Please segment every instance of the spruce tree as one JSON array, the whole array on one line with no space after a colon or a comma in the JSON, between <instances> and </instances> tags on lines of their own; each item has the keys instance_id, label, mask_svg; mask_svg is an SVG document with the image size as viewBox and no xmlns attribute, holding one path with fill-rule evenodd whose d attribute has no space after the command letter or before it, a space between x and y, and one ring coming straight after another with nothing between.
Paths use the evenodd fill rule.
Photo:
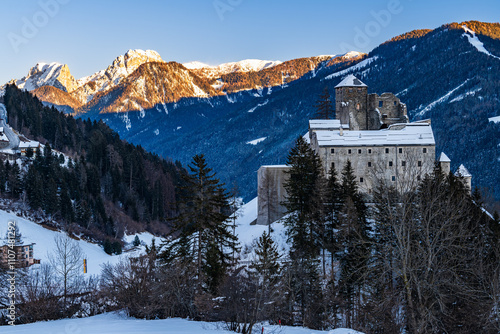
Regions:
<instances>
[{"instance_id":1,"label":"spruce tree","mask_svg":"<svg viewBox=\"0 0 500 334\"><path fill-rule=\"evenodd\" d=\"M317 327L320 319L323 314L321 305L323 304L318 271L318 256L322 245L324 229L322 225L323 221L317 214L318 206L322 206L322 192L320 188L322 184L322 164L317 154L302 137L298 137L288 156L287 162L290 168L287 172L289 176L284 186L287 192L287 197L285 203L289 215L285 222L287 229L288 240L291 244L290 249L290 263L287 267L290 277L290 303L296 303L301 308L298 312L299 318L294 320L308 326Z\"/></svg>"},{"instance_id":2,"label":"spruce tree","mask_svg":"<svg viewBox=\"0 0 500 334\"><path fill-rule=\"evenodd\" d=\"M141 242L138 236L136 235L133 241L133 246L136 247L140 246Z\"/></svg>"},{"instance_id":3,"label":"spruce tree","mask_svg":"<svg viewBox=\"0 0 500 334\"><path fill-rule=\"evenodd\" d=\"M318 255L320 244L320 231L314 219L315 207L316 200L319 195L318 185L322 174L322 165L319 157L310 146L302 137L298 137L294 146L289 153L287 160L290 169L286 172L289 176L284 185L287 192L287 197L284 203L288 213L290 214L285 223L289 240L292 244L291 250L291 255L312 258Z\"/></svg>"},{"instance_id":4,"label":"spruce tree","mask_svg":"<svg viewBox=\"0 0 500 334\"><path fill-rule=\"evenodd\" d=\"M342 172L342 188L343 206L340 217L340 228L339 239L341 246L338 256L340 261L341 276L340 281L341 292L346 300L346 318L350 326L354 314L353 309L355 302L354 300L355 296L359 297L359 292L363 283L364 275L369 258L370 252L370 246L369 239L370 229L367 219L367 210L361 194L358 187L352 166L349 160L348 160Z\"/></svg>"},{"instance_id":5,"label":"spruce tree","mask_svg":"<svg viewBox=\"0 0 500 334\"><path fill-rule=\"evenodd\" d=\"M325 87L323 91L320 95L315 105L317 112L315 116L316 118L321 119L334 119L335 117L334 112L335 114L334 108L333 110L332 104L331 97L328 90L328 87Z\"/></svg>"},{"instance_id":6,"label":"spruce tree","mask_svg":"<svg viewBox=\"0 0 500 334\"><path fill-rule=\"evenodd\" d=\"M275 277L279 274L280 268L279 259L280 257L277 246L274 241L271 237L269 233L265 231L259 238L257 241L255 250L256 258L251 262L250 268L256 272L262 279L265 282Z\"/></svg>"},{"instance_id":7,"label":"spruce tree","mask_svg":"<svg viewBox=\"0 0 500 334\"><path fill-rule=\"evenodd\" d=\"M175 233L178 233L179 237L167 246L162 254L162 258L167 261L178 259L185 263L193 261L197 269L199 283L212 293L216 292L219 285L231 260L232 250L237 248L237 239L232 232L229 217L229 197L219 179L215 177L215 173L208 166L203 155L196 155L189 167L191 173L184 177L185 185L178 202L179 210L179 215L172 220Z\"/></svg>"},{"instance_id":8,"label":"spruce tree","mask_svg":"<svg viewBox=\"0 0 500 334\"><path fill-rule=\"evenodd\" d=\"M325 198L325 206L326 222L324 234L324 246L331 256L331 270L333 275L335 253L338 254L340 249L338 230L340 226L340 217L341 211L344 205L344 200L341 183L339 182L336 169L332 166L329 172L329 177L327 183Z\"/></svg>"}]
</instances>

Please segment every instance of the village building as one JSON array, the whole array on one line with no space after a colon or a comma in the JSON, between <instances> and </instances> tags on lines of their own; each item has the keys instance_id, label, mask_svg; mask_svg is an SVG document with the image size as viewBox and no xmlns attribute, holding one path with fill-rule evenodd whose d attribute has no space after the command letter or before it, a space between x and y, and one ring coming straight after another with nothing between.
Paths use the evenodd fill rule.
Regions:
<instances>
[{"instance_id":1,"label":"village building","mask_svg":"<svg viewBox=\"0 0 500 334\"><path fill-rule=\"evenodd\" d=\"M435 165L435 141L430 120L409 123L406 105L392 93L368 94L366 85L353 75L349 75L335 87L336 109L336 120L320 119L309 120L309 133L305 136L312 148L320 157L325 175L333 168L340 173L348 161L351 163L360 191L369 197L376 186L380 183L391 185L400 190L411 183L419 182L425 174L431 173ZM285 172L291 167L283 166L262 166L258 172L258 213L257 224L267 225L283 217L286 211L282 204L286 199L286 191L284 187L287 176ZM443 152L439 160L445 174L450 172L450 161ZM462 171L458 171L470 189L471 185L471 176L464 166Z\"/></svg>"},{"instance_id":2,"label":"village building","mask_svg":"<svg viewBox=\"0 0 500 334\"><path fill-rule=\"evenodd\" d=\"M34 155L36 151L40 149L40 143L37 141L30 140L26 138L23 136L19 136L20 142L19 140L19 145L17 149L21 156L26 156L26 153L30 147Z\"/></svg>"},{"instance_id":3,"label":"village building","mask_svg":"<svg viewBox=\"0 0 500 334\"><path fill-rule=\"evenodd\" d=\"M40 260L34 258L33 247L34 243L26 245L17 245L13 246L7 245L0 246L0 267L7 267L9 263L9 254L14 253L15 265L16 268L21 268L28 267L34 264L40 264Z\"/></svg>"},{"instance_id":4,"label":"village building","mask_svg":"<svg viewBox=\"0 0 500 334\"><path fill-rule=\"evenodd\" d=\"M2 149L8 147L9 143L9 141L5 133L4 132L4 128L2 127L0 127L0 149Z\"/></svg>"}]
</instances>

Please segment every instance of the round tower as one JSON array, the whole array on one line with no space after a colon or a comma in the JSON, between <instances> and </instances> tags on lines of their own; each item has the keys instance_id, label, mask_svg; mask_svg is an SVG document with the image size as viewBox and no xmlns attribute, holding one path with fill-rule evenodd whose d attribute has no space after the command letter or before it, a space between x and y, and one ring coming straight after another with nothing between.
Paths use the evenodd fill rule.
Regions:
<instances>
[{"instance_id":1,"label":"round tower","mask_svg":"<svg viewBox=\"0 0 500 334\"><path fill-rule=\"evenodd\" d=\"M336 118L340 120L341 124L349 124L349 130L368 130L368 114L367 116L368 102L367 85L366 85L353 75L351 74L346 77L335 87L336 107Z\"/></svg>"}]
</instances>

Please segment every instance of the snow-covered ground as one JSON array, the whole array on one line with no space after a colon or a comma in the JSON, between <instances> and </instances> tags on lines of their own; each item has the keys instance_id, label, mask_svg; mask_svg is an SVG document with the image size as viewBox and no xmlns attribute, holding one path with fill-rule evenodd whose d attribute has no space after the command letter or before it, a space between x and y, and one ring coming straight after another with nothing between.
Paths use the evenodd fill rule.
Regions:
<instances>
[{"instance_id":1,"label":"snow-covered ground","mask_svg":"<svg viewBox=\"0 0 500 334\"><path fill-rule=\"evenodd\" d=\"M34 259L41 259L41 263L48 263L49 259L48 255L55 247L54 237L63 233L50 230L43 227L38 224L15 215L15 214L0 210L0 238L4 239L9 221L16 221L22 236L23 244L28 244L35 243L34 248ZM140 249L130 252L125 252L118 256L117 255L111 256L104 252L101 246L82 240L78 240L77 242L81 248L87 261L87 275L98 275L101 271L101 265L107 263L115 263L119 262L121 258L134 255L141 251ZM141 241L149 245L153 237L151 234L147 233L138 234ZM130 235L125 238L127 242L132 242L136 235ZM82 263L82 273L83 271L83 261ZM4 240L1 240L2 244Z\"/></svg>"},{"instance_id":2,"label":"snow-covered ground","mask_svg":"<svg viewBox=\"0 0 500 334\"><path fill-rule=\"evenodd\" d=\"M2 326L0 332L7 334L35 333L40 334L67 333L75 334L86 333L101 334L172 333L194 334L205 333L221 334L232 333L224 328L224 324L189 321L184 319L142 320L128 317L120 313L110 313L82 319L67 319L12 326ZM0 210L0 238L4 238L7 227L8 221L15 220L21 232L24 244L34 243L34 255L44 263L48 263L48 254L54 247L54 237L63 232L58 232L47 229L35 223L17 216L12 213ZM256 221L258 210L256 198L241 207L238 211L235 223L235 232L239 239L242 249L241 257L242 263L249 263L252 259L254 254L252 244L265 232L269 231L269 226L250 225ZM81 240L77 241L85 254L88 265L88 275L96 275L100 273L102 263L116 263L125 257L134 256L143 251L145 245L150 245L154 236L149 233L145 232L137 234L126 235L123 239L130 247L136 235L141 239L141 246L118 256L111 256L105 253L101 246ZM330 331L317 331L300 327L293 327L264 325L264 333L289 334L362 334L356 331L345 329L337 329ZM285 228L283 222L275 222L271 226L273 240L277 243L280 253L284 255L288 249L286 242ZM255 332L260 334L262 328L259 324ZM161 240L157 238L157 246Z\"/></svg>"},{"instance_id":3,"label":"snow-covered ground","mask_svg":"<svg viewBox=\"0 0 500 334\"><path fill-rule=\"evenodd\" d=\"M246 144L255 145L256 145L261 142L267 139L267 137L262 137L260 138L246 142Z\"/></svg>"},{"instance_id":4,"label":"snow-covered ground","mask_svg":"<svg viewBox=\"0 0 500 334\"><path fill-rule=\"evenodd\" d=\"M284 254L288 251L289 247L286 242L285 225L280 221L274 223L270 226L258 225L249 225L256 221L258 212L257 198L255 198L240 208L237 214L235 233L239 240L242 247L241 259L244 261L251 261L254 254L251 248L255 241L265 232L272 230L271 235L277 246L280 253Z\"/></svg>"},{"instance_id":5,"label":"snow-covered ground","mask_svg":"<svg viewBox=\"0 0 500 334\"><path fill-rule=\"evenodd\" d=\"M141 320L127 317L122 314L116 313L108 313L87 318L58 320L13 326L2 326L0 331L4 334L30 334L34 333L39 334L81 334L85 333L100 334L134 334L143 333L154 334L158 333L181 334L224 334L235 333L224 329L224 324L220 323L212 323L191 321L177 318L160 320ZM300 327L276 326L264 325L264 333L287 334L362 334L359 332L346 329L337 329L329 331L320 331L308 329ZM257 325L259 327L254 333L261 333L262 327Z\"/></svg>"}]
</instances>

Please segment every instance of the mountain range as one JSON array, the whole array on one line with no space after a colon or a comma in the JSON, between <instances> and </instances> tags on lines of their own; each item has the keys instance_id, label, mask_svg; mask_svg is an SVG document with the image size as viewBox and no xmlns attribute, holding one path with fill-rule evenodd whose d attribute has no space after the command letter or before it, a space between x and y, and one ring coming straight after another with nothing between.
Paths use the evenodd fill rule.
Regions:
<instances>
[{"instance_id":1,"label":"mountain range","mask_svg":"<svg viewBox=\"0 0 500 334\"><path fill-rule=\"evenodd\" d=\"M247 200L256 195L256 172L261 165L283 163L295 138L307 132L308 119L314 116L316 100L326 86L334 98L334 86L348 74L354 74L369 86L369 91L381 94L386 91L393 92L406 103L411 121L431 117L438 151L445 151L455 165L464 164L474 174L473 185L486 189L499 200L500 196L500 124L488 120L500 114L500 24L469 21L444 25L435 29L416 30L393 38L383 43L367 54L352 52L343 55L307 57L285 61L250 60L213 66L197 62L183 64L163 61L156 51L129 50L126 54L115 59L108 68L76 81L65 64L36 64L23 79L10 81L20 88L31 91L44 103L79 117L104 121L125 139L163 156L186 163L196 154L204 153L209 163L229 186L238 188L241 195Z\"/></svg>"}]
</instances>

